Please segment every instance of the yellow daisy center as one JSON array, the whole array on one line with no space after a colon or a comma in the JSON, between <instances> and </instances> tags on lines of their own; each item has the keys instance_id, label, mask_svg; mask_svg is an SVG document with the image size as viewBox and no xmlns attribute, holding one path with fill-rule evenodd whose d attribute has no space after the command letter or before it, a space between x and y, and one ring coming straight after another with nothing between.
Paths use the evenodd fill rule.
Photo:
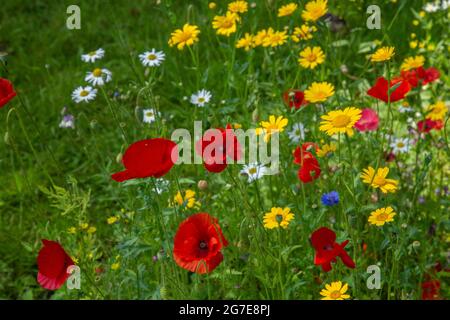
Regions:
<instances>
[{"instance_id":1,"label":"yellow daisy center","mask_svg":"<svg viewBox=\"0 0 450 320\"><path fill-rule=\"evenodd\" d=\"M385 221L388 217L389 216L385 213L380 213L377 217L376 219L379 221Z\"/></svg>"},{"instance_id":2,"label":"yellow daisy center","mask_svg":"<svg viewBox=\"0 0 450 320\"><path fill-rule=\"evenodd\" d=\"M257 169L255 168L250 168L249 171L250 174L252 175L257 173Z\"/></svg>"},{"instance_id":3,"label":"yellow daisy center","mask_svg":"<svg viewBox=\"0 0 450 320\"><path fill-rule=\"evenodd\" d=\"M87 96L89 93L88 91L84 90L83 89L80 93L80 96L83 97Z\"/></svg>"},{"instance_id":4,"label":"yellow daisy center","mask_svg":"<svg viewBox=\"0 0 450 320\"><path fill-rule=\"evenodd\" d=\"M94 69L93 73L94 77L101 77L102 75L102 70L99 68L95 68L97 69Z\"/></svg>"},{"instance_id":5,"label":"yellow daisy center","mask_svg":"<svg viewBox=\"0 0 450 320\"><path fill-rule=\"evenodd\" d=\"M334 119L333 120L333 126L338 128L342 128L347 126L350 122L351 120L349 116L345 115L339 115Z\"/></svg>"},{"instance_id":6,"label":"yellow daisy center","mask_svg":"<svg viewBox=\"0 0 450 320\"><path fill-rule=\"evenodd\" d=\"M384 178L380 176L376 176L374 179L374 184L381 186L385 185L386 183L386 182L385 178Z\"/></svg>"},{"instance_id":7,"label":"yellow daisy center","mask_svg":"<svg viewBox=\"0 0 450 320\"><path fill-rule=\"evenodd\" d=\"M92 52L91 52L87 55L91 56L95 56L96 54L96 52L94 51Z\"/></svg>"},{"instance_id":8,"label":"yellow daisy center","mask_svg":"<svg viewBox=\"0 0 450 320\"><path fill-rule=\"evenodd\" d=\"M398 142L397 145L398 148L403 148L405 146L403 142Z\"/></svg>"},{"instance_id":9,"label":"yellow daisy center","mask_svg":"<svg viewBox=\"0 0 450 320\"><path fill-rule=\"evenodd\" d=\"M330 297L333 299L337 299L340 298L341 294L342 293L338 290L336 290L330 293Z\"/></svg>"},{"instance_id":10,"label":"yellow daisy center","mask_svg":"<svg viewBox=\"0 0 450 320\"><path fill-rule=\"evenodd\" d=\"M185 42L192 38L192 33L188 31L186 31L182 32L179 36L179 42Z\"/></svg>"},{"instance_id":11,"label":"yellow daisy center","mask_svg":"<svg viewBox=\"0 0 450 320\"><path fill-rule=\"evenodd\" d=\"M153 61L151 60L156 60L157 56L154 54L149 54L147 57L147 59Z\"/></svg>"},{"instance_id":12,"label":"yellow daisy center","mask_svg":"<svg viewBox=\"0 0 450 320\"><path fill-rule=\"evenodd\" d=\"M198 97L198 102L203 103L201 102L205 102L205 98L201 97L199 99Z\"/></svg>"},{"instance_id":13,"label":"yellow daisy center","mask_svg":"<svg viewBox=\"0 0 450 320\"><path fill-rule=\"evenodd\" d=\"M148 112L147 111L146 116L151 117L153 116L153 112Z\"/></svg>"},{"instance_id":14,"label":"yellow daisy center","mask_svg":"<svg viewBox=\"0 0 450 320\"><path fill-rule=\"evenodd\" d=\"M312 62L316 61L317 57L314 53L312 53L310 54L305 58L310 62Z\"/></svg>"},{"instance_id":15,"label":"yellow daisy center","mask_svg":"<svg viewBox=\"0 0 450 320\"><path fill-rule=\"evenodd\" d=\"M229 19L225 19L222 23L221 27L224 28L231 28L234 24L234 22L233 21Z\"/></svg>"}]
</instances>

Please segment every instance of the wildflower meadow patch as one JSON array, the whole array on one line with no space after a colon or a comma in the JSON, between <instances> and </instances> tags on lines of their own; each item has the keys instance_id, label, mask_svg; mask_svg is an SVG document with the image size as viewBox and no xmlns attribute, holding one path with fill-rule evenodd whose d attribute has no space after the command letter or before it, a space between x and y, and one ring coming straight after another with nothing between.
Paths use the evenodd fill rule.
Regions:
<instances>
[{"instance_id":1,"label":"wildflower meadow patch","mask_svg":"<svg viewBox=\"0 0 450 320\"><path fill-rule=\"evenodd\" d=\"M450 145L448 140L450 43L448 33L450 1L409 1L403 0L355 1L308 0L296 1L141 1L81 1L77 3L5 0L0 13L0 155L0 299L285 300L444 300L449 298L450 255L449 166ZM213 314L213 309L185 305L182 314ZM270 314L270 305L252 305L253 314Z\"/></svg>"}]
</instances>

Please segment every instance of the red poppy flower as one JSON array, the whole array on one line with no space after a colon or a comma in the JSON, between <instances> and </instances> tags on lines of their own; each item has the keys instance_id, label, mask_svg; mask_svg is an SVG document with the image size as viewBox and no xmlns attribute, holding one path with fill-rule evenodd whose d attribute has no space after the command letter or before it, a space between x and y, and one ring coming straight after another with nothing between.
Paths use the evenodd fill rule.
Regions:
<instances>
[{"instance_id":1,"label":"red poppy flower","mask_svg":"<svg viewBox=\"0 0 450 320\"><path fill-rule=\"evenodd\" d=\"M440 73L438 69L431 67L425 70L422 66L418 68L405 71L402 71L400 76L393 79L394 81L403 80L407 81L411 87L417 87L418 84L425 85L436 80L440 78Z\"/></svg>"},{"instance_id":2,"label":"red poppy flower","mask_svg":"<svg viewBox=\"0 0 450 320\"><path fill-rule=\"evenodd\" d=\"M379 77L377 80L375 85L367 91L368 95L383 101L387 103L388 101L388 89L394 87L392 86L398 85L394 91L390 95L390 101L395 102L400 100L404 98L406 94L410 91L410 86L408 81L402 80L397 78L392 80L388 87L388 81L383 77Z\"/></svg>"},{"instance_id":3,"label":"red poppy flower","mask_svg":"<svg viewBox=\"0 0 450 320\"><path fill-rule=\"evenodd\" d=\"M313 182L311 181L315 180L319 178L321 173L321 169L319 164L316 158L311 158L304 161L303 164L298 171L298 178L304 183Z\"/></svg>"},{"instance_id":4,"label":"red poppy flower","mask_svg":"<svg viewBox=\"0 0 450 320\"><path fill-rule=\"evenodd\" d=\"M433 129L437 130L441 130L443 127L443 122L442 120L438 120L424 119L426 120L422 120L417 123L418 130L423 133L427 133L431 131Z\"/></svg>"},{"instance_id":5,"label":"red poppy flower","mask_svg":"<svg viewBox=\"0 0 450 320\"><path fill-rule=\"evenodd\" d=\"M440 78L440 73L438 69L432 67L425 69L422 67L417 68L419 77L422 81L422 85L426 85L426 84L434 81Z\"/></svg>"},{"instance_id":6,"label":"red poppy flower","mask_svg":"<svg viewBox=\"0 0 450 320\"><path fill-rule=\"evenodd\" d=\"M362 132L367 131L373 131L377 130L379 123L379 118L375 110L368 108L366 108L362 110L361 118L355 123L355 127L357 130Z\"/></svg>"},{"instance_id":7,"label":"red poppy flower","mask_svg":"<svg viewBox=\"0 0 450 320\"><path fill-rule=\"evenodd\" d=\"M410 69L412 70L402 71L401 72L400 76L394 78L393 81L401 81L403 80L408 82L411 87L417 87L418 84L420 79L418 69Z\"/></svg>"},{"instance_id":8,"label":"red poppy flower","mask_svg":"<svg viewBox=\"0 0 450 320\"><path fill-rule=\"evenodd\" d=\"M329 272L332 268L331 263L336 262L336 258L339 257L347 267L351 268L355 268L355 263L347 253L344 248L349 243L348 239L341 244L336 243L336 236L335 232L325 227L321 227L312 233L311 238L311 244L315 250L314 265L321 265L324 272Z\"/></svg>"},{"instance_id":9,"label":"red poppy flower","mask_svg":"<svg viewBox=\"0 0 450 320\"><path fill-rule=\"evenodd\" d=\"M288 89L290 90L285 91L283 95L283 99L286 105L290 108L295 107L295 109L299 109L300 107L308 104L308 102L305 98L304 94L302 91L293 89Z\"/></svg>"},{"instance_id":10,"label":"red poppy flower","mask_svg":"<svg viewBox=\"0 0 450 320\"><path fill-rule=\"evenodd\" d=\"M8 79L0 78L0 108L1 108L5 105L12 99L16 96L16 92L15 92L11 83Z\"/></svg>"},{"instance_id":11,"label":"red poppy flower","mask_svg":"<svg viewBox=\"0 0 450 320\"><path fill-rule=\"evenodd\" d=\"M68 267L75 264L68 254L64 250L61 245L57 242L43 239L42 242L44 246L39 252L37 259L38 269L37 281L44 289L55 290L61 287L70 275L66 272Z\"/></svg>"},{"instance_id":12,"label":"red poppy flower","mask_svg":"<svg viewBox=\"0 0 450 320\"><path fill-rule=\"evenodd\" d=\"M231 125L227 125L226 129L221 128L209 130L205 133L201 140L198 141L196 145L196 152L201 155L204 161L204 166L209 172L218 173L223 171L227 166L228 158L232 159L235 161L239 160L241 156L241 148L237 138L231 129ZM218 135L216 130L220 130L220 135Z\"/></svg>"},{"instance_id":13,"label":"red poppy flower","mask_svg":"<svg viewBox=\"0 0 450 320\"><path fill-rule=\"evenodd\" d=\"M317 144L310 142L306 142L308 143L303 143L301 148L299 147L296 148L293 154L294 156L294 163L301 166L298 172L298 178L304 183L308 183L320 177L321 171L320 165L315 157L310 151L314 150L315 151L319 150Z\"/></svg>"},{"instance_id":14,"label":"red poppy flower","mask_svg":"<svg viewBox=\"0 0 450 320\"><path fill-rule=\"evenodd\" d=\"M427 281L422 283L422 300L440 300L440 281L438 280L430 280L432 281Z\"/></svg>"},{"instance_id":15,"label":"red poppy flower","mask_svg":"<svg viewBox=\"0 0 450 320\"><path fill-rule=\"evenodd\" d=\"M122 159L123 164L126 169L111 176L115 181L122 182L130 179L152 177L158 178L163 176L169 172L178 158L178 150L177 146L173 141L162 138L155 138L138 141L129 146Z\"/></svg>"},{"instance_id":16,"label":"red poppy flower","mask_svg":"<svg viewBox=\"0 0 450 320\"><path fill-rule=\"evenodd\" d=\"M175 236L173 254L175 262L181 267L187 270L201 274L212 272L223 260L223 256L221 252L222 248L227 246L228 244L216 219L212 217L207 213L197 213L184 220L180 225Z\"/></svg>"},{"instance_id":17,"label":"red poppy flower","mask_svg":"<svg viewBox=\"0 0 450 320\"><path fill-rule=\"evenodd\" d=\"M307 159L314 158L314 155L310 152L312 151L316 152L319 148L317 144L312 142L304 142L301 147L297 147L294 151L293 153L294 159L294 163L299 165L303 165L303 162Z\"/></svg>"}]
</instances>

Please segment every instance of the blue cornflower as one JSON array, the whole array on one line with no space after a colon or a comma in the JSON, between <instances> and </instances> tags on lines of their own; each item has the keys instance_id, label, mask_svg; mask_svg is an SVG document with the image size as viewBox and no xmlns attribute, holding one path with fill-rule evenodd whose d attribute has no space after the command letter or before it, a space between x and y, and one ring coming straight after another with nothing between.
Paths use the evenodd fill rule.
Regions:
<instances>
[{"instance_id":1,"label":"blue cornflower","mask_svg":"<svg viewBox=\"0 0 450 320\"><path fill-rule=\"evenodd\" d=\"M339 195L337 191L331 191L331 192L323 194L321 198L322 204L327 206L331 206L335 205L339 203Z\"/></svg>"}]
</instances>

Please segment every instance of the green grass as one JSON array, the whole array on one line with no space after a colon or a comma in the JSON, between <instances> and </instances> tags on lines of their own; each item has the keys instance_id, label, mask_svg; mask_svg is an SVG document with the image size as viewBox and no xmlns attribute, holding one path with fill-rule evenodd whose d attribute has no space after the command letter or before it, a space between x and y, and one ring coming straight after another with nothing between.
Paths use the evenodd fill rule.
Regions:
<instances>
[{"instance_id":1,"label":"green grass","mask_svg":"<svg viewBox=\"0 0 450 320\"><path fill-rule=\"evenodd\" d=\"M308 128L307 141L329 142L330 138L318 130L319 117L325 112L313 105L291 113L282 103L281 94L290 87L304 89L314 81L327 81L335 85L337 94L323 105L327 111L347 106L380 108L381 130L388 131L386 106L367 96L364 91L386 70L367 61L367 54L372 52L374 39L397 48L392 68L395 74L404 58L421 52L426 58L426 66L434 66L442 72L440 82L431 84L422 97L412 91L407 99L416 112L439 99L448 100L449 36L441 31L448 29L448 13L441 12L426 16L416 28L411 23L423 3L419 1L381 1L382 30L367 30L365 8L374 1L330 1L330 12L346 19L346 27L341 33L331 33L323 23L308 44L321 46L327 56L325 63L312 71L301 69L297 64L298 51L306 45L291 42L275 49L257 48L249 52L233 48L235 40L245 33L271 27L278 29L300 25L298 10L294 18L276 18L280 1L256 1L257 7L244 14L237 33L228 38L216 35L211 26L213 15L226 9L221 3L215 11L208 10L207 1L161 1L80 1L82 30L68 30L65 26L69 1L51 4L47 1L6 0L0 13L0 51L7 52L7 73L1 69L0 76L12 81L19 95L0 111L0 171L0 299L72 299L76 298L147 299L317 299L324 284L339 280L349 283L351 297L361 299L420 299L420 282L431 272L433 263L448 260L448 197L436 197L434 190L449 185L448 144L445 130L437 131L390 166L392 177L400 180L400 192L381 197L376 205L370 201L372 192L359 180L359 173L369 165L375 166L380 154L380 136L374 133L358 134L340 145L341 163L336 154L328 160L321 160L322 177L312 184L300 185L291 153L296 146L290 143L285 131L281 136L281 174L266 177L250 185L239 174L240 166L231 166L220 174L210 174L199 165L176 165L166 177L171 183L162 196L155 196L150 178L120 185L109 177L123 167L117 158L131 142L151 137L168 137L175 128L192 128L194 120L204 120L204 129L239 122L245 129L258 127L255 116L264 121L272 114L288 116L289 126L300 120ZM176 265L172 258L173 237L181 220L199 210L179 210L167 205L178 190L195 189L202 211L216 216L230 244L224 251L225 261L209 276L190 274ZM81 290L60 289L55 294L40 288L36 280L36 259L43 238L58 240L71 255L79 259L83 277ZM328 274L313 265L313 250L308 241L310 234L320 226L332 226L341 241L351 239L347 250L357 263L355 271L348 269L339 261ZM80 55L100 47L105 48L106 56L96 64L113 71L113 81L104 87L117 115L117 122L100 90L93 104L73 104L70 96L73 90L84 83L84 74L94 66L81 61ZM171 32L188 22L201 28L200 41L192 47L199 63L193 61L189 51L169 47L167 43ZM290 206L296 217L287 230L267 230L261 227L263 214L272 208ZM167 60L156 70L152 85L136 55L152 48L165 51ZM366 223L371 210L391 204L398 212L394 223L379 229ZM213 91L213 105L197 110L184 98L203 88ZM154 125L144 125L135 114L144 106L157 106L164 121ZM382 290L366 289L367 266L381 263ZM332 190L340 191L341 203L338 207L323 207L319 195ZM410 32L415 32L419 39L437 45L434 51L409 49ZM64 105L76 118L76 130L65 130L58 127ZM399 137L407 134L407 116L395 111L394 134ZM69 234L67 229L85 222L97 228L96 232ZM449 297L448 276L442 272L432 276L442 279L441 295ZM116 214L122 215L120 222L109 226L105 219ZM208 181L208 190L197 189L199 179ZM119 254L120 269L110 269ZM138 93L144 86L152 89L138 98ZM362 240L368 244L367 253L361 253ZM416 202L419 195L427 199L423 205ZM340 71L341 65L348 66L348 75ZM432 224L437 228L432 236L428 231ZM327 167L339 167L335 173Z\"/></svg>"}]
</instances>

